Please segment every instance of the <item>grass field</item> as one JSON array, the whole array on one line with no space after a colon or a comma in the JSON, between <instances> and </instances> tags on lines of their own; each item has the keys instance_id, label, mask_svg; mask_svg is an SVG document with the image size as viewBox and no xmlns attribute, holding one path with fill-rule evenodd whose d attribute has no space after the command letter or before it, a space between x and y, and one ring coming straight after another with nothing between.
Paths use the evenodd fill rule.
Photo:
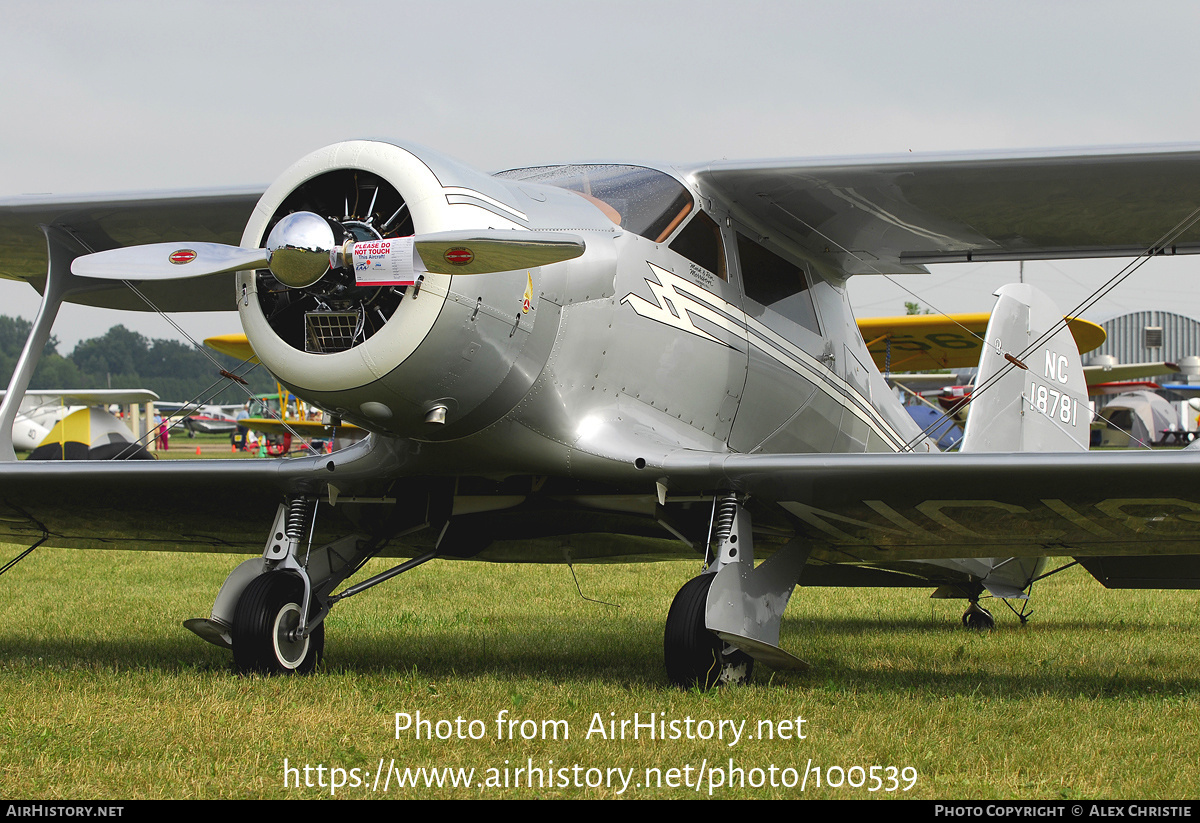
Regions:
<instances>
[{"instance_id":1,"label":"grass field","mask_svg":"<svg viewBox=\"0 0 1200 823\"><path fill-rule=\"evenodd\" d=\"M805 675L759 669L750 687L702 693L682 692L667 685L661 663L662 623L674 591L696 570L685 563L576 567L583 593L616 606L583 601L566 567L433 562L337 607L329 619L325 671L307 679L233 676L227 654L184 631L181 620L206 614L234 558L226 557L40 549L0 579L0 795L11 798L625 797L714 797L1194 798L1200 785L1200 658L1194 593L1107 592L1077 568L1039 584L1029 626L996 608L998 631L971 635L959 627L960 603L928 600L926 591L804 589L789 609L782 642L814 665ZM470 786L415 787L399 788L397 773L423 767L475 769ZM595 723L635 719L666 721L667 739L600 736Z\"/></svg>"}]
</instances>

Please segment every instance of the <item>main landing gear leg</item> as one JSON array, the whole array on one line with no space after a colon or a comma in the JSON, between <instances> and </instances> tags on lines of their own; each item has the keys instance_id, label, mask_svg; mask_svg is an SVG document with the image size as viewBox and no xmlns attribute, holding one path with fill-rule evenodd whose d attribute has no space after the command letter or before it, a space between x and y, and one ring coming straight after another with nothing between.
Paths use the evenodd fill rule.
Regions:
<instances>
[{"instance_id":1,"label":"main landing gear leg","mask_svg":"<svg viewBox=\"0 0 1200 823\"><path fill-rule=\"evenodd\" d=\"M302 538L310 532L316 499L295 496L279 507L262 557L243 562L229 575L216 599L211 618L187 620L184 625L207 641L233 650L235 667L241 673L282 674L313 672L324 652L324 618L329 611L323 595L346 575L337 576L339 569L328 562L329 557L353 557L359 539L348 537L315 551L310 558L301 547Z\"/></svg>"},{"instance_id":2,"label":"main landing gear leg","mask_svg":"<svg viewBox=\"0 0 1200 823\"><path fill-rule=\"evenodd\" d=\"M674 684L686 688L748 682L755 659L777 668L807 668L807 664L778 647L781 616L811 550L796 539L755 569L750 516L738 496L732 493L716 501L713 531L717 548L717 561L707 567L705 573L682 586L669 610L664 638L664 654L668 676Z\"/></svg>"},{"instance_id":3,"label":"main landing gear leg","mask_svg":"<svg viewBox=\"0 0 1200 823\"><path fill-rule=\"evenodd\" d=\"M324 621L333 605L433 559L437 554L436 548L335 594L336 589L394 537L444 525L444 520L431 519L429 514L448 509L448 504L433 506L430 500L337 497L341 504L374 505L383 509L365 534L351 534L319 546L310 546L316 518L317 498L292 495L278 508L262 557L243 562L228 576L217 597L210 618L184 621L185 626L209 642L233 650L236 669L242 673L290 674L311 672L318 667L324 650ZM340 454L349 455L355 446Z\"/></svg>"},{"instance_id":4,"label":"main landing gear leg","mask_svg":"<svg viewBox=\"0 0 1200 823\"><path fill-rule=\"evenodd\" d=\"M250 581L236 601L231 635L235 667L241 673L279 674L312 673L319 662L324 650L324 619L327 609L319 611L306 562L301 562L300 542L309 529L315 512L315 499L297 496L288 498L286 505L280 507L264 552L267 570Z\"/></svg>"}]
</instances>

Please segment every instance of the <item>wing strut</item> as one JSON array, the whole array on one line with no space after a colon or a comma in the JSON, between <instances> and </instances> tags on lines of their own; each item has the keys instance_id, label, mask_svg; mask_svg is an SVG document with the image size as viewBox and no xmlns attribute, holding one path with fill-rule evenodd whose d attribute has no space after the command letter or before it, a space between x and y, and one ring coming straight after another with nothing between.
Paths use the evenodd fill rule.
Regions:
<instances>
[{"instance_id":1,"label":"wing strut","mask_svg":"<svg viewBox=\"0 0 1200 823\"><path fill-rule=\"evenodd\" d=\"M74 258L92 252L73 236L58 226L41 225L47 240L48 268L42 301L36 318L8 385L8 389L0 406L0 462L15 462L16 457L12 439L12 433L21 403L32 379L62 303L67 296L102 287L106 284L72 274L70 267Z\"/></svg>"}]
</instances>

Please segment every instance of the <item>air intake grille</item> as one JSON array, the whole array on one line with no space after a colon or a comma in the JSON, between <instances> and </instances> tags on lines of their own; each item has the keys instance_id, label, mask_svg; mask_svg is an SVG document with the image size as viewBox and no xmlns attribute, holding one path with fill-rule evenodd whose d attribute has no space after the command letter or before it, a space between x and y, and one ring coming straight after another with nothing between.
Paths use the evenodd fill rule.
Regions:
<instances>
[{"instance_id":1,"label":"air intake grille","mask_svg":"<svg viewBox=\"0 0 1200 823\"><path fill-rule=\"evenodd\" d=\"M306 333L305 338L305 350L310 353L332 353L344 351L352 348L359 326L359 316L357 312L310 312L305 314Z\"/></svg>"}]
</instances>

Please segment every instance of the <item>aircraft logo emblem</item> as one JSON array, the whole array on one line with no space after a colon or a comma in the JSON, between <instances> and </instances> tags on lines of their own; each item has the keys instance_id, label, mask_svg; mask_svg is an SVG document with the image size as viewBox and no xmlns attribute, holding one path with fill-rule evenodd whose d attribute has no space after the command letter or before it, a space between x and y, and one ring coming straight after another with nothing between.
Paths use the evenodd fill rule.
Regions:
<instances>
[{"instance_id":1,"label":"aircraft logo emblem","mask_svg":"<svg viewBox=\"0 0 1200 823\"><path fill-rule=\"evenodd\" d=\"M526 314L530 311L531 307L533 292L533 287L531 273L527 273L527 285L523 296L522 307L522 313Z\"/></svg>"},{"instance_id":2,"label":"aircraft logo emblem","mask_svg":"<svg viewBox=\"0 0 1200 823\"><path fill-rule=\"evenodd\" d=\"M472 262L474 258L473 252L467 248L459 247L455 247L447 250L443 255L445 260L452 265L466 265Z\"/></svg>"},{"instance_id":3,"label":"aircraft logo emblem","mask_svg":"<svg viewBox=\"0 0 1200 823\"><path fill-rule=\"evenodd\" d=\"M180 249L169 254L169 261L173 264L180 265L189 263L196 259L197 254L194 250L188 249Z\"/></svg>"}]
</instances>

